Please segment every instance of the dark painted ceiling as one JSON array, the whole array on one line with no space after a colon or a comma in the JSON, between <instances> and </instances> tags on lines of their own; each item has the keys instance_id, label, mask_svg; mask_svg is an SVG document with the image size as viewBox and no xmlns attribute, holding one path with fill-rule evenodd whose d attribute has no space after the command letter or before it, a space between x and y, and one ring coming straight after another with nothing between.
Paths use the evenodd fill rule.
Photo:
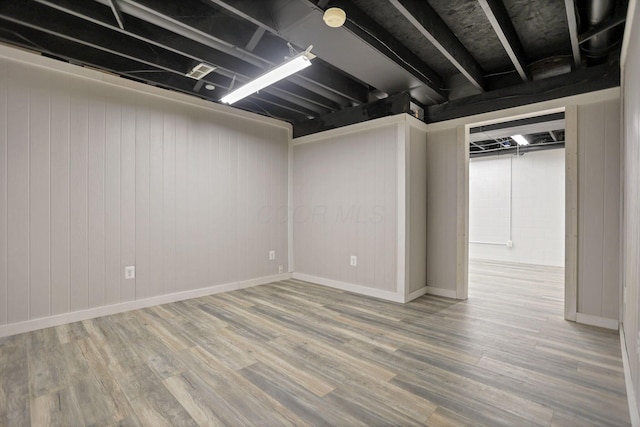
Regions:
<instances>
[{"instance_id":1,"label":"dark painted ceiling","mask_svg":"<svg viewBox=\"0 0 640 427\"><path fill-rule=\"evenodd\" d=\"M285 57L313 45L313 66L233 105L238 108L292 122L296 136L381 116L406 112L432 122L619 85L619 54L627 0L456 0L163 0L1 0L0 5L0 41L36 51L55 58L108 71L127 78L186 93L216 102L229 91L283 61ZM339 6L347 12L347 21L342 28L328 28L321 19L325 8ZM200 82L184 75L200 62L218 67Z\"/></svg>"}]
</instances>

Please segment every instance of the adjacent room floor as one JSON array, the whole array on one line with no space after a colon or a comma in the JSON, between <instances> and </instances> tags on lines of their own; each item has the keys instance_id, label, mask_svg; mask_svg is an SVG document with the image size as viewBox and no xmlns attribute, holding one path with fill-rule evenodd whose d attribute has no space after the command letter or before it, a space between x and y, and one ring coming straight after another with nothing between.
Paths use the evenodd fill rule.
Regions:
<instances>
[{"instance_id":1,"label":"adjacent room floor","mask_svg":"<svg viewBox=\"0 0 640 427\"><path fill-rule=\"evenodd\" d=\"M292 425L424 425L628 425L629 421L618 333L562 320L563 269L482 262L473 262L470 267L470 299L463 303L427 295L404 306L292 280L120 314L0 339L0 425L252 425L269 426Z\"/></svg>"}]
</instances>

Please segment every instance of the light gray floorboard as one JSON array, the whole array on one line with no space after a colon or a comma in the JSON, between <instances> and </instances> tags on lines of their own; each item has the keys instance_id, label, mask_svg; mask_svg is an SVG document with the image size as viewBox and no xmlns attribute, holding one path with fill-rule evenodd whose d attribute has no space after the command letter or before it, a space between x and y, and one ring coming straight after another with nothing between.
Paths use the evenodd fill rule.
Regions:
<instances>
[{"instance_id":1,"label":"light gray floorboard","mask_svg":"<svg viewBox=\"0 0 640 427\"><path fill-rule=\"evenodd\" d=\"M114 315L0 339L0 425L257 425L264 426L301 425L426 425L435 426L470 425L508 426L531 425L617 426L630 424L628 413L618 333L563 320L563 270L559 268L480 261L471 262L469 300L461 302L427 295L403 306L295 280L292 280Z\"/></svg>"}]
</instances>

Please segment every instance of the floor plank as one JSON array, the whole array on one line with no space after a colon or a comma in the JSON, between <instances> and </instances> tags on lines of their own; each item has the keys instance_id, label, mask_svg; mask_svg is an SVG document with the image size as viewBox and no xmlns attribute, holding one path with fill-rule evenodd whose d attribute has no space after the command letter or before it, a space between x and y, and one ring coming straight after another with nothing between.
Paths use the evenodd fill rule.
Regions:
<instances>
[{"instance_id":1,"label":"floor plank","mask_svg":"<svg viewBox=\"0 0 640 427\"><path fill-rule=\"evenodd\" d=\"M470 265L469 299L464 302L426 295L404 306L295 280L291 280L114 315L0 339L0 425L68 426L73 425L154 426L165 425L252 425L267 426L338 425L521 426L620 426L629 424L618 334L612 331L577 324L563 320L563 270L559 268L474 260Z\"/></svg>"}]
</instances>

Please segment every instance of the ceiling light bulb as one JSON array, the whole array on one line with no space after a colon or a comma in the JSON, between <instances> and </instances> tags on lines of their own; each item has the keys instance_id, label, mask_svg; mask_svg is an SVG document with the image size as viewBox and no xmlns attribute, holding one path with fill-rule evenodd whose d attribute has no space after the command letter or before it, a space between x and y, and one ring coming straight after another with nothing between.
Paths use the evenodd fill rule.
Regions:
<instances>
[{"instance_id":1,"label":"ceiling light bulb","mask_svg":"<svg viewBox=\"0 0 640 427\"><path fill-rule=\"evenodd\" d=\"M512 135L511 138L519 145L529 145L529 142L524 136L520 135Z\"/></svg>"},{"instance_id":2,"label":"ceiling light bulb","mask_svg":"<svg viewBox=\"0 0 640 427\"><path fill-rule=\"evenodd\" d=\"M291 75L311 65L310 56L314 56L310 52L311 46L304 52L302 52L254 79L220 99L221 103L232 104L262 89Z\"/></svg>"},{"instance_id":3,"label":"ceiling light bulb","mask_svg":"<svg viewBox=\"0 0 640 427\"><path fill-rule=\"evenodd\" d=\"M212 84L206 84L205 87L205 89L209 90L212 91L210 90L215 90L215 86Z\"/></svg>"},{"instance_id":4,"label":"ceiling light bulb","mask_svg":"<svg viewBox=\"0 0 640 427\"><path fill-rule=\"evenodd\" d=\"M346 15L345 11L337 7L333 7L326 10L323 16L324 21L329 27L336 28L341 27L345 23L346 19Z\"/></svg>"}]
</instances>

